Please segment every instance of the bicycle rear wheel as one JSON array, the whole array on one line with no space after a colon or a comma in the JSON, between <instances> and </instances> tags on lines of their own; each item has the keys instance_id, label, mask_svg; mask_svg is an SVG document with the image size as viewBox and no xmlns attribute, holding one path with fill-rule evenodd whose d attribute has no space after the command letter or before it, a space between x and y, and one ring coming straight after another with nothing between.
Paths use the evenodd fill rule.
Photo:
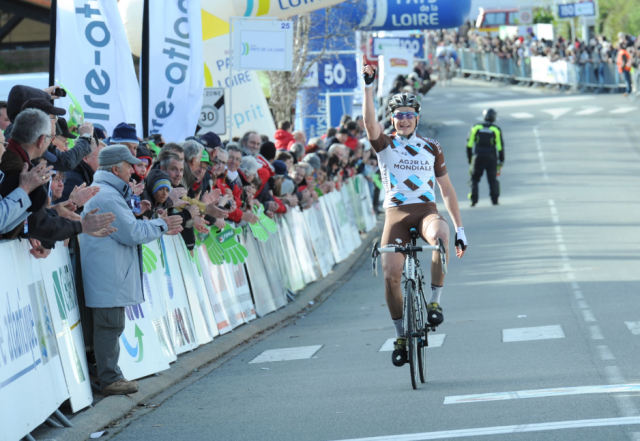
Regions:
<instances>
[{"instance_id":1,"label":"bicycle rear wheel","mask_svg":"<svg viewBox=\"0 0 640 441\"><path fill-rule=\"evenodd\" d=\"M405 331L407 339L407 343L408 359L410 366L411 381L413 389L417 389L419 379L418 338L413 335L419 335L420 330L416 327L415 294L414 282L410 280L406 282L405 289L405 314L406 320L405 327Z\"/></svg>"}]
</instances>

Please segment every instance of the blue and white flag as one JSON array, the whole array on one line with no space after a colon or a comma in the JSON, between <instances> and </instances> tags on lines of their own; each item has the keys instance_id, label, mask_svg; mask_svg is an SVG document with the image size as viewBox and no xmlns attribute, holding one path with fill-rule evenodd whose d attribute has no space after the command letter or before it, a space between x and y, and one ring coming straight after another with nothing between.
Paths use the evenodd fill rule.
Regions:
<instances>
[{"instance_id":1,"label":"blue and white flag","mask_svg":"<svg viewBox=\"0 0 640 441\"><path fill-rule=\"evenodd\" d=\"M177 142L195 134L202 105L204 89L204 72L201 7L200 0L165 0L149 2L149 118L148 124L150 134L161 133L167 142Z\"/></svg>"},{"instance_id":2,"label":"blue and white flag","mask_svg":"<svg viewBox=\"0 0 640 441\"><path fill-rule=\"evenodd\" d=\"M117 4L117 0L58 0L56 43L55 78L73 94L84 112L84 119L105 130L109 136L118 123L124 122L137 126L138 137L142 135L142 124L140 90L134 68L131 52ZM74 104L68 96L60 100L58 105L68 109Z\"/></svg>"}]
</instances>

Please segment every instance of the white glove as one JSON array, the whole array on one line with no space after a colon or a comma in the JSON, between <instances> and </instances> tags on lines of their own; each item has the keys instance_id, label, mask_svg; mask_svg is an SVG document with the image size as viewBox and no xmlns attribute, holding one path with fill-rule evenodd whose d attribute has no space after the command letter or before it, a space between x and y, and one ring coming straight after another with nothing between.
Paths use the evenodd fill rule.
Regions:
<instances>
[{"instance_id":1,"label":"white glove","mask_svg":"<svg viewBox=\"0 0 640 441\"><path fill-rule=\"evenodd\" d=\"M459 247L464 251L466 250L468 244L463 227L458 227L460 228L456 228L455 245L456 248Z\"/></svg>"}]
</instances>

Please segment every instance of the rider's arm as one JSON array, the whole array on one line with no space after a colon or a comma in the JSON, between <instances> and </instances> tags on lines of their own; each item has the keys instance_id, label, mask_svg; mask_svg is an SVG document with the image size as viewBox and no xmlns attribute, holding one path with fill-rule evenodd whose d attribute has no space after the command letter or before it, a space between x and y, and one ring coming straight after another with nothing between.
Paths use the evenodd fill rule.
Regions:
<instances>
[{"instance_id":1,"label":"rider's arm","mask_svg":"<svg viewBox=\"0 0 640 441\"><path fill-rule=\"evenodd\" d=\"M455 228L463 227L459 207L457 196L448 174L436 178L441 191L443 201L453 221Z\"/></svg>"},{"instance_id":2,"label":"rider's arm","mask_svg":"<svg viewBox=\"0 0 640 441\"><path fill-rule=\"evenodd\" d=\"M377 120L376 116L375 107L373 99L373 87L364 88L363 115L363 117L367 134L368 140L374 141L380 138L381 132L380 126Z\"/></svg>"}]
</instances>

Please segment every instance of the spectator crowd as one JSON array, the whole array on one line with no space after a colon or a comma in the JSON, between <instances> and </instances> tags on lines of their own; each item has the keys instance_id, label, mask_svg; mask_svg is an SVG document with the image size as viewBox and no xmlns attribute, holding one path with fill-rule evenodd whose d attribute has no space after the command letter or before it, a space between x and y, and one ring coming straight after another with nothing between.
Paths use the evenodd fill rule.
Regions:
<instances>
[{"instance_id":1,"label":"spectator crowd","mask_svg":"<svg viewBox=\"0 0 640 441\"><path fill-rule=\"evenodd\" d=\"M307 140L303 131L294 131L290 122L282 120L273 136L250 131L225 143L213 131L177 142L166 142L161 133L139 140L135 128L122 122L110 134L88 122L75 124L65 119L65 110L55 106L55 86L42 90L19 85L12 88L6 102L0 104L0 240L28 240L32 256L39 259L47 258L55 246L68 246L74 262L78 297L91 311L88 321L92 322L93 354L89 358L96 363L98 381L103 395L128 394L138 390L137 382L125 380L118 365L119 342L125 323L125 307L143 303L141 245L165 235L181 235L188 249L193 253L197 234L225 229L227 222L239 226L258 223L259 207L270 218L295 210L308 209L323 195L340 189L346 180L357 174L365 174L374 192L375 155L365 137L362 117L353 120L345 114L339 128L330 128L323 137Z\"/></svg>"},{"instance_id":2,"label":"spectator crowd","mask_svg":"<svg viewBox=\"0 0 640 441\"><path fill-rule=\"evenodd\" d=\"M613 42L609 41L606 36L599 35L588 39L565 39L561 34L554 40L539 38L533 33L528 33L524 36L518 36L503 38L465 26L462 33L455 30L445 30L429 31L427 35L428 45L431 50L431 55L435 56L438 46L448 47L452 53L461 50L467 50L479 53L491 53L502 59L513 59L519 67L526 58L537 56L547 57L552 62L562 60L581 66L587 66L593 70L593 74L599 83L603 85L605 65L610 64L614 65L627 85L626 95L631 93L632 71L637 70L640 63L640 36L636 37L621 32L617 34L618 40ZM638 84L640 78L636 77L634 84Z\"/></svg>"}]
</instances>

